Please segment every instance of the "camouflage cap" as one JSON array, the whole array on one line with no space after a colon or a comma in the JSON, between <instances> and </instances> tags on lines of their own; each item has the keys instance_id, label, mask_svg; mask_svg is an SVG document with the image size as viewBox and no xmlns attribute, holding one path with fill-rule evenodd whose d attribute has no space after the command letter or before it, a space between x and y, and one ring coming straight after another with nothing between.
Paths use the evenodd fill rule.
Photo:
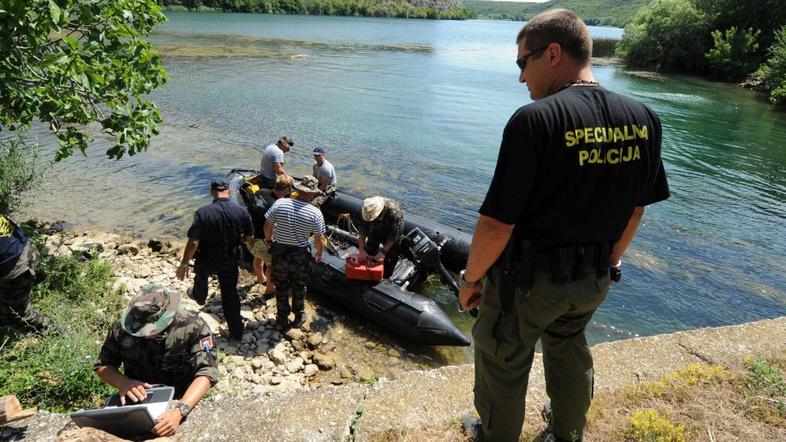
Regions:
<instances>
[{"instance_id":1,"label":"camouflage cap","mask_svg":"<svg viewBox=\"0 0 786 442\"><path fill-rule=\"evenodd\" d=\"M316 193L320 192L317 179L314 177L309 175L303 177L299 182L294 184L294 189L300 192L305 193Z\"/></svg>"},{"instance_id":2,"label":"camouflage cap","mask_svg":"<svg viewBox=\"0 0 786 442\"><path fill-rule=\"evenodd\" d=\"M148 337L159 333L166 329L172 322L180 303L180 297L178 293L155 284L150 283L141 289L141 294L132 299L129 306L120 318L120 324L124 331L133 336L140 337Z\"/></svg>"}]
</instances>

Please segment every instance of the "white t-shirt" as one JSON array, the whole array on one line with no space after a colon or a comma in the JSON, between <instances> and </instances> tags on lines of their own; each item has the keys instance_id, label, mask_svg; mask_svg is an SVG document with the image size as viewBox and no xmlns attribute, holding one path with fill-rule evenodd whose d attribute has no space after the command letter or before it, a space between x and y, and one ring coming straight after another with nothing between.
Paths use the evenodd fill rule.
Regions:
<instances>
[{"instance_id":1,"label":"white t-shirt","mask_svg":"<svg viewBox=\"0 0 786 442\"><path fill-rule=\"evenodd\" d=\"M266 178L271 179L276 179L275 167L275 163L281 163L283 166L284 160L284 152L275 144L269 144L263 150L261 162L261 175Z\"/></svg>"}]
</instances>

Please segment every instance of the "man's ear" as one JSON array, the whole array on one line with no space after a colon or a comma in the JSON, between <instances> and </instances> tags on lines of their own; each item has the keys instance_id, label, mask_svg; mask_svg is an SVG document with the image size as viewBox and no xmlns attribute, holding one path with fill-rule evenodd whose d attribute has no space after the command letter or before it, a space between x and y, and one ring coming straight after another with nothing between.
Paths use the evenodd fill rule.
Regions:
<instances>
[{"instance_id":1,"label":"man's ear","mask_svg":"<svg viewBox=\"0 0 786 442\"><path fill-rule=\"evenodd\" d=\"M552 42L546 52L549 59L549 64L552 66L556 66L560 61L562 57L562 49L560 43Z\"/></svg>"}]
</instances>

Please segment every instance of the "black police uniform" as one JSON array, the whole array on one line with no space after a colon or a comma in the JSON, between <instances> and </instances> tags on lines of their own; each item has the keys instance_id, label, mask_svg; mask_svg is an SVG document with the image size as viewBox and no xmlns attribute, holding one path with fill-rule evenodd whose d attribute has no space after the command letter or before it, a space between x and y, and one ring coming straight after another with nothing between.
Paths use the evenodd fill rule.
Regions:
<instances>
[{"instance_id":1,"label":"black police uniform","mask_svg":"<svg viewBox=\"0 0 786 442\"><path fill-rule=\"evenodd\" d=\"M195 267L194 286L191 297L200 304L204 304L207 297L209 275L217 273L222 299L222 308L233 338L238 339L242 337L244 328L240 314L240 302L237 290L237 284L239 275L238 260L241 256L242 235L252 235L254 230L251 218L246 209L226 198L217 198L210 204L202 207L196 211L193 223L188 231L188 239L199 240L199 245L195 255Z\"/></svg>"},{"instance_id":2,"label":"black police uniform","mask_svg":"<svg viewBox=\"0 0 786 442\"><path fill-rule=\"evenodd\" d=\"M592 393L593 363L583 330L609 289L609 254L622 234L635 208L669 198L669 191L660 155L661 123L649 107L598 86L575 84L518 110L505 127L494 178L479 213L515 227L512 238L499 260L487 272L478 319L473 328L475 348L475 404L489 440L516 441L522 429L527 384L536 342L542 340L547 389L553 409L552 431L559 439L581 438Z\"/></svg>"}]
</instances>

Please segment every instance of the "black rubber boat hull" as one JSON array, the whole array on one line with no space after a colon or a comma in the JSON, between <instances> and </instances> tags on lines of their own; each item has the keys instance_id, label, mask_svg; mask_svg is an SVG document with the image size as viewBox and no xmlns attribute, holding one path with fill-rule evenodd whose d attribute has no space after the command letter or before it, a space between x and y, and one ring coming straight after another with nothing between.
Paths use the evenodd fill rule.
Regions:
<instances>
[{"instance_id":1,"label":"black rubber boat hull","mask_svg":"<svg viewBox=\"0 0 786 442\"><path fill-rule=\"evenodd\" d=\"M323 255L322 263L313 263L309 289L328 297L342 305L407 338L416 343L426 345L467 346L471 343L433 300L400 287L386 279L380 282L353 281L346 278L344 272L344 257L331 254L326 251ZM353 248L343 251L347 253L357 250Z\"/></svg>"},{"instance_id":2,"label":"black rubber boat hull","mask_svg":"<svg viewBox=\"0 0 786 442\"><path fill-rule=\"evenodd\" d=\"M386 279L380 282L350 281L344 275L345 255L357 249L349 247L337 250L341 255L330 253L326 249L321 263L312 262L312 271L308 286L310 291L321 294L404 337L418 344L427 345L468 346L470 341L433 300L405 289ZM444 227L407 214L407 224L405 230L418 226L428 235L432 235L440 241L449 238L445 245L450 244L451 256L458 261L465 246L468 251L469 243L462 232ZM347 195L340 195L322 208L328 223L334 223L340 213L350 213L353 218L359 219L362 200ZM254 175L254 171L234 170L226 176L231 190L231 197L241 205L245 204L238 191L246 177ZM466 257L459 267L463 268ZM312 252L316 251L312 244Z\"/></svg>"}]
</instances>

